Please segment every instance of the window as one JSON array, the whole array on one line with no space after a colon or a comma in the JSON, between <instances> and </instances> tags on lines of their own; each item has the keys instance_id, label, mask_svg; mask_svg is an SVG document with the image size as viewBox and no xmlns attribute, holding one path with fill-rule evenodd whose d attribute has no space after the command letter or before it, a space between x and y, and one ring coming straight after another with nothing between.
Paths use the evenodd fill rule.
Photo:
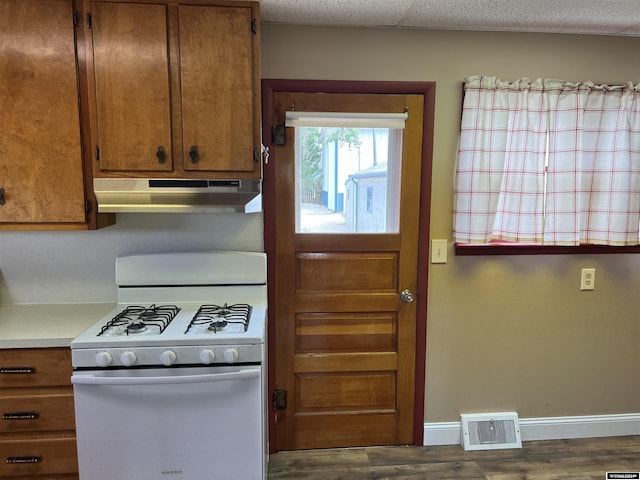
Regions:
<instances>
[{"instance_id":1,"label":"window","mask_svg":"<svg viewBox=\"0 0 640 480\"><path fill-rule=\"evenodd\" d=\"M366 211L369 213L373 213L373 187L367 187L366 198Z\"/></svg>"},{"instance_id":2,"label":"window","mask_svg":"<svg viewBox=\"0 0 640 480\"><path fill-rule=\"evenodd\" d=\"M558 80L540 79L532 82L525 78L509 84L493 77L475 76L466 79L463 112L455 182L454 237L456 243L465 245L572 246L592 245L631 246L640 244L640 87L629 84L616 86L596 85L590 82L574 83Z\"/></svg>"},{"instance_id":3,"label":"window","mask_svg":"<svg viewBox=\"0 0 640 480\"><path fill-rule=\"evenodd\" d=\"M295 126L296 144L296 233L390 233L399 231L399 203L402 148L402 130L408 114L371 114L324 112L292 112L287 112L286 126Z\"/></svg>"}]
</instances>

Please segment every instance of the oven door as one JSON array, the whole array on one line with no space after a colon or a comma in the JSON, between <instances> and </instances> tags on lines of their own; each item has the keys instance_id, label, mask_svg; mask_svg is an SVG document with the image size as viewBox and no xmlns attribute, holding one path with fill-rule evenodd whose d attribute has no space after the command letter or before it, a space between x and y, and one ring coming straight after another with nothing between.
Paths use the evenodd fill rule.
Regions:
<instances>
[{"instance_id":1,"label":"oven door","mask_svg":"<svg viewBox=\"0 0 640 480\"><path fill-rule=\"evenodd\" d=\"M265 428L263 411L262 366L250 366L114 370L73 372L73 379L80 480L111 479L146 480L174 479L191 480L234 479L260 480L266 478Z\"/></svg>"}]
</instances>

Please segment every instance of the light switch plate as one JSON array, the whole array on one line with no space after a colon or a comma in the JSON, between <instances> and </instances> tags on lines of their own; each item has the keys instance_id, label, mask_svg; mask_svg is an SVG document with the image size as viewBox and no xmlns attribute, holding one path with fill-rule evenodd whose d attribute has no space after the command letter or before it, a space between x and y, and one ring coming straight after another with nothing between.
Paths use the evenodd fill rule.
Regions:
<instances>
[{"instance_id":1,"label":"light switch plate","mask_svg":"<svg viewBox=\"0 0 640 480\"><path fill-rule=\"evenodd\" d=\"M436 264L442 264L447 263L447 253L448 243L447 239L433 239L432 242L431 263Z\"/></svg>"}]
</instances>

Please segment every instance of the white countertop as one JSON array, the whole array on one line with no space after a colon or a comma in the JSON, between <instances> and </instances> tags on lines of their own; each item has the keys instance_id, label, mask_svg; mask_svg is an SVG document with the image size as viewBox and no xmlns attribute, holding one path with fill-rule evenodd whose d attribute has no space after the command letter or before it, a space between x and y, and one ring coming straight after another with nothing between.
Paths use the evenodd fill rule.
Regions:
<instances>
[{"instance_id":1,"label":"white countertop","mask_svg":"<svg viewBox=\"0 0 640 480\"><path fill-rule=\"evenodd\" d=\"M0 349L19 348L69 347L71 340L100 319L115 307L115 303L97 303L95 304L49 304L19 305L0 305Z\"/></svg>"}]
</instances>

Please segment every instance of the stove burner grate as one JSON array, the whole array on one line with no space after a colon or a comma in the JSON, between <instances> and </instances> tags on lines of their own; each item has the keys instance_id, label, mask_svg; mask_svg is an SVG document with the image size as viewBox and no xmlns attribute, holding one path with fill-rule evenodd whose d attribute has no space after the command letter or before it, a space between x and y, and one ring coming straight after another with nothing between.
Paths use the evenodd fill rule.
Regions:
<instances>
[{"instance_id":1,"label":"stove burner grate","mask_svg":"<svg viewBox=\"0 0 640 480\"><path fill-rule=\"evenodd\" d=\"M185 335L194 326L207 326L207 330L217 333L225 329L229 324L236 325L241 325L241 328L246 332L248 328L251 310L251 306L247 304L239 304L227 305L226 302L223 306L215 305L202 305L194 316L192 320L185 331Z\"/></svg>"},{"instance_id":2,"label":"stove burner grate","mask_svg":"<svg viewBox=\"0 0 640 480\"><path fill-rule=\"evenodd\" d=\"M104 325L98 335L99 336L113 328L118 327L122 327L126 335L145 332L149 328L156 329L158 334L161 334L181 309L174 305L161 305L157 306L154 304L148 307L144 306L133 305L127 307L119 313L111 320Z\"/></svg>"}]
</instances>

